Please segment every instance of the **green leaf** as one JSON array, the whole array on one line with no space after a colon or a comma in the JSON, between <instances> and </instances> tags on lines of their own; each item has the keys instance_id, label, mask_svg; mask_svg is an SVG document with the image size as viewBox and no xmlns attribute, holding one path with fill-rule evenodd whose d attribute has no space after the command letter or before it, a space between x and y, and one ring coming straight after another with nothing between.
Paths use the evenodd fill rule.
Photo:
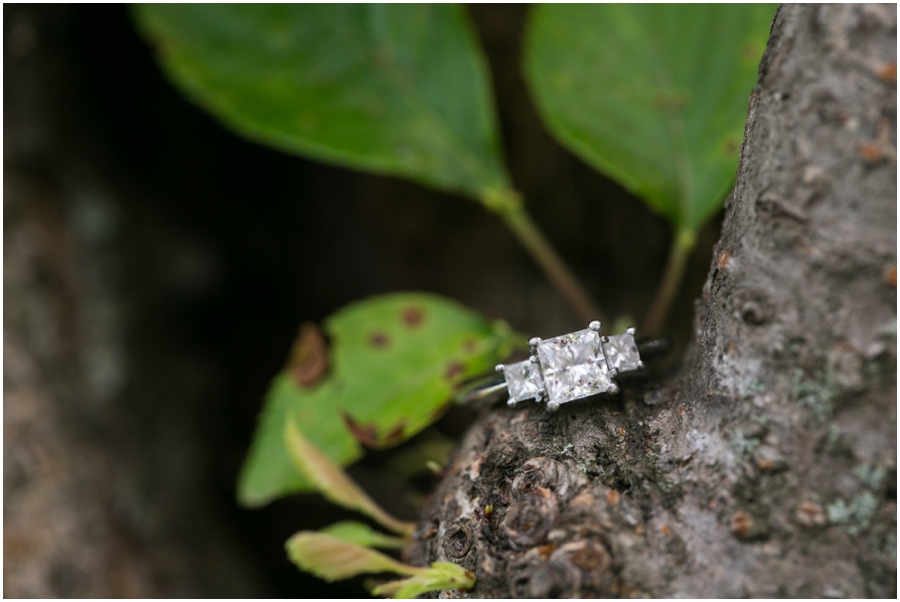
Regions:
<instances>
[{"instance_id":1,"label":"green leaf","mask_svg":"<svg viewBox=\"0 0 900 602\"><path fill-rule=\"evenodd\" d=\"M165 71L184 92L237 133L279 149L352 168L407 177L438 188L481 198L488 190L508 188L490 90L487 65L462 6L442 4L343 4L152 4L135 9L139 26L157 50Z\"/></svg>"},{"instance_id":2,"label":"green leaf","mask_svg":"<svg viewBox=\"0 0 900 602\"><path fill-rule=\"evenodd\" d=\"M311 482L295 467L283 442L288 415L294 416L300 432L335 464L345 466L362 457L360 439L377 448L400 443L422 430L439 417L462 380L486 372L509 355L514 345L523 345L523 337L512 333L505 323L489 321L454 302L435 295L420 293L398 293L375 297L349 305L327 319L324 326L330 338L329 375L311 385L302 387L287 369L275 378L268 393L251 448L238 483L238 499L245 506L259 506L288 493L314 490Z\"/></svg>"},{"instance_id":3,"label":"green leaf","mask_svg":"<svg viewBox=\"0 0 900 602\"><path fill-rule=\"evenodd\" d=\"M363 574L389 572L410 576L405 579L386 583L373 589L373 595L391 595L396 598L413 598L428 592L446 589L470 589L476 582L475 575L467 569L449 562L433 562L429 568L406 565L372 549L320 532L301 531L290 538L285 545L290 560L300 568L330 582Z\"/></svg>"},{"instance_id":4,"label":"green leaf","mask_svg":"<svg viewBox=\"0 0 900 602\"><path fill-rule=\"evenodd\" d=\"M347 432L333 405L337 395L333 382L327 381L311 389L301 389L286 371L275 376L268 391L249 453L241 472L238 483L238 500L243 506L256 507L264 505L276 498L287 493L312 490L311 484L295 467L283 442L284 428L290 414L294 415L299 423L316 429L310 436L322 452L335 461L346 466L363 456L362 448Z\"/></svg>"},{"instance_id":5,"label":"green leaf","mask_svg":"<svg viewBox=\"0 0 900 602\"><path fill-rule=\"evenodd\" d=\"M377 596L390 595L397 599L410 599L429 592L447 589L471 589L476 581L475 574L459 565L447 562L433 562L430 568L417 575L401 580L386 583L373 589L372 594Z\"/></svg>"},{"instance_id":6,"label":"green leaf","mask_svg":"<svg viewBox=\"0 0 900 602\"><path fill-rule=\"evenodd\" d=\"M391 572L406 575L415 575L426 570L401 563L379 552L326 534L316 532L300 531L290 538L285 545L290 560L300 568L330 582L367 573Z\"/></svg>"},{"instance_id":7,"label":"green leaf","mask_svg":"<svg viewBox=\"0 0 900 602\"><path fill-rule=\"evenodd\" d=\"M382 509L342 470L332 462L305 437L299 432L293 419L289 416L285 428L285 443L293 461L300 471L312 484L320 492L329 500L345 508L358 511L375 520L387 528L398 533L411 534L416 524L397 520Z\"/></svg>"},{"instance_id":8,"label":"green leaf","mask_svg":"<svg viewBox=\"0 0 900 602\"><path fill-rule=\"evenodd\" d=\"M656 211L668 218L679 231L696 231L719 208L734 180L750 93L756 82L758 63L765 46L776 5L742 4L717 5L643 4L552 4L533 7L525 43L525 73L541 113L551 132L570 150L632 191Z\"/></svg>"},{"instance_id":9,"label":"green leaf","mask_svg":"<svg viewBox=\"0 0 900 602\"><path fill-rule=\"evenodd\" d=\"M369 547L376 547L386 549L401 549L408 543L402 538L386 535L373 529L366 524L354 521L340 521L320 530L321 533L359 545Z\"/></svg>"}]
</instances>

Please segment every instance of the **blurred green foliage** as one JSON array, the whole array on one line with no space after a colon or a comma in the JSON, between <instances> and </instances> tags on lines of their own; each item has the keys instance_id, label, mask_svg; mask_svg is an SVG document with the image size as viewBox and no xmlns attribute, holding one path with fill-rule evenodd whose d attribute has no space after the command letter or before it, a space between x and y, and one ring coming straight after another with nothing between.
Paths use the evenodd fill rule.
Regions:
<instances>
[{"instance_id":1,"label":"blurred green foliage","mask_svg":"<svg viewBox=\"0 0 900 602\"><path fill-rule=\"evenodd\" d=\"M560 142L595 168L612 177L669 220L678 231L696 232L719 209L735 179L750 93L756 82L757 71L777 4L550 4L534 6L526 36L524 65L527 80L546 124Z\"/></svg>"},{"instance_id":2,"label":"blurred green foliage","mask_svg":"<svg viewBox=\"0 0 900 602\"><path fill-rule=\"evenodd\" d=\"M138 24L155 44L163 67L182 90L235 131L276 148L352 168L402 176L442 189L480 199L488 190L508 188L508 179L503 163L485 59L462 6L449 4L157 4L137 6Z\"/></svg>"}]
</instances>

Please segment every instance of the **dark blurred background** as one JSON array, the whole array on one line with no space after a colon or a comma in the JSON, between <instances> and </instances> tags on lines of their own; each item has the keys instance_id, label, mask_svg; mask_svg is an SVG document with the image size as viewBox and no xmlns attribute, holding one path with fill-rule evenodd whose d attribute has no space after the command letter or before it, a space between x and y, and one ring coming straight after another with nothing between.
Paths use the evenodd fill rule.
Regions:
<instances>
[{"instance_id":1,"label":"dark blurred background","mask_svg":"<svg viewBox=\"0 0 900 602\"><path fill-rule=\"evenodd\" d=\"M348 302L392 290L423 290L444 294L526 333L549 336L583 327L498 219L473 202L392 178L366 175L289 156L238 138L186 100L165 80L124 6L4 5L4 593L11 597L364 597L361 580L329 585L296 570L285 558L282 544L293 532L350 517L315 495L294 496L257 511L235 505L234 486L269 380L282 366L300 322L321 319ZM526 6L480 5L469 7L490 62L509 169L533 216L609 316L643 317L662 271L671 234L662 218L556 144L540 123L518 68ZM693 300L699 296L721 220L718 216L701 234L680 296L670 316L668 332L682 350L691 336ZM415 506L395 494L400 484L379 472L391 452L372 455L350 471L389 510L414 519ZM460 436L470 416L454 409L436 427L446 436Z\"/></svg>"}]
</instances>

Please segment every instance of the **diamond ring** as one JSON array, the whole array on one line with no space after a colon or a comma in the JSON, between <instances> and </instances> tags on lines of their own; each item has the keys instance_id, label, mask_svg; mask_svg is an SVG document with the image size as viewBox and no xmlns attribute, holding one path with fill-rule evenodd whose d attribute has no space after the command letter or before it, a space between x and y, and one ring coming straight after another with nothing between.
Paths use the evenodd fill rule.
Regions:
<instances>
[{"instance_id":1,"label":"diamond ring","mask_svg":"<svg viewBox=\"0 0 900 602\"><path fill-rule=\"evenodd\" d=\"M615 394L620 391L613 379L625 372L641 370L644 366L635 342L635 328L628 328L623 334L612 336L600 336L601 323L593 320L587 329L545 340L534 338L528 342L532 355L528 360L508 365L497 365L496 370L504 375L506 387L509 393L509 406L530 399L539 402L546 400L548 410L553 411L564 403L601 393Z\"/></svg>"}]
</instances>

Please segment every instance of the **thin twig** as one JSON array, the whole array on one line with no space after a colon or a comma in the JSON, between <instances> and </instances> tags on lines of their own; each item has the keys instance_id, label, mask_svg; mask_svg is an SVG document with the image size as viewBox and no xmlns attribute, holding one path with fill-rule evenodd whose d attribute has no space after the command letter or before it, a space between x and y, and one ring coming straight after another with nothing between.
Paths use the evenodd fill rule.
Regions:
<instances>
[{"instance_id":1,"label":"thin twig","mask_svg":"<svg viewBox=\"0 0 900 602\"><path fill-rule=\"evenodd\" d=\"M487 194L483 200L487 207L498 213L519 241L543 270L551 282L567 301L580 320L587 323L593 320L604 320L603 315L581 284L526 211L518 193L510 190Z\"/></svg>"},{"instance_id":2,"label":"thin twig","mask_svg":"<svg viewBox=\"0 0 900 602\"><path fill-rule=\"evenodd\" d=\"M659 335L664 325L673 301L680 287L687 262L696 241L695 231L683 230L676 233L672 242L664 275L655 294L642 329L645 334Z\"/></svg>"}]
</instances>

